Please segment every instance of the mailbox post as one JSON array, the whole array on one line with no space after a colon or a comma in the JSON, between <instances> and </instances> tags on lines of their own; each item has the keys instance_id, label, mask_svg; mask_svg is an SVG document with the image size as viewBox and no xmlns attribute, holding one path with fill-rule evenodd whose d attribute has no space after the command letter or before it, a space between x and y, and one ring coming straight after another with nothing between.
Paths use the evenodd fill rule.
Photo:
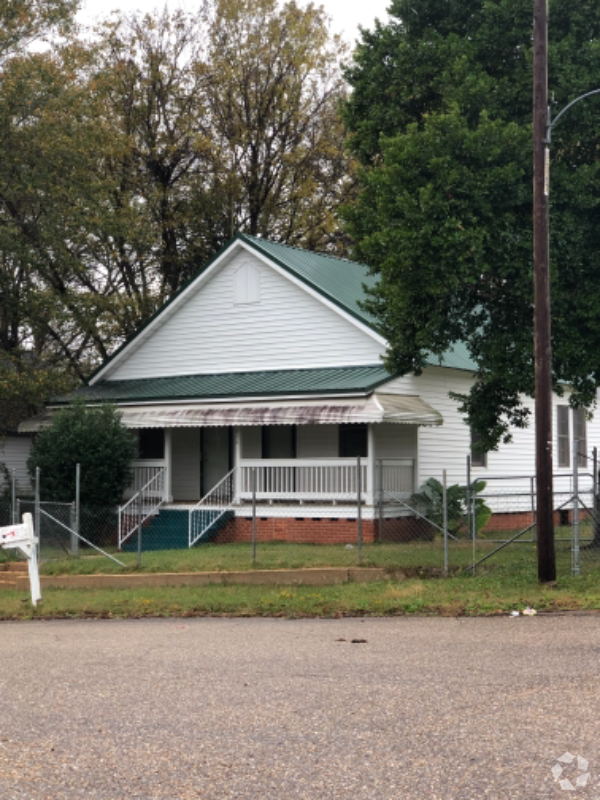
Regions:
<instances>
[{"instance_id":1,"label":"mailbox post","mask_svg":"<svg viewBox=\"0 0 600 800\"><path fill-rule=\"evenodd\" d=\"M31 593L32 605L36 606L41 597L41 589L39 575L37 548L38 539L35 535L31 513L24 513L23 518L23 523L0 528L0 546L4 549L18 549L27 557Z\"/></svg>"}]
</instances>

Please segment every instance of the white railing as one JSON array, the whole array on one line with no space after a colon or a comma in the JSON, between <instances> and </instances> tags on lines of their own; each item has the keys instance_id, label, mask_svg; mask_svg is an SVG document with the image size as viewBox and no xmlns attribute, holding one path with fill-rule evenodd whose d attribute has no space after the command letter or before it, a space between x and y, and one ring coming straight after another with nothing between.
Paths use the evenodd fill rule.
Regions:
<instances>
[{"instance_id":1,"label":"white railing","mask_svg":"<svg viewBox=\"0 0 600 800\"><path fill-rule=\"evenodd\" d=\"M137 529L139 525L144 523L150 516L155 515L166 500L165 487L166 467L153 468L153 473L149 480L124 505L119 507L119 548Z\"/></svg>"},{"instance_id":2,"label":"white railing","mask_svg":"<svg viewBox=\"0 0 600 800\"><path fill-rule=\"evenodd\" d=\"M353 458L338 459L293 459L243 460L240 465L239 484L239 495L241 500L250 500L252 496L254 472L256 476L256 500L319 500L323 501L356 500L357 486L357 460ZM368 466L366 459L361 465L361 497L366 500L368 489Z\"/></svg>"},{"instance_id":3,"label":"white railing","mask_svg":"<svg viewBox=\"0 0 600 800\"><path fill-rule=\"evenodd\" d=\"M191 547L238 502L236 494L236 468L234 468L204 497L189 511L189 547Z\"/></svg>"},{"instance_id":4,"label":"white railing","mask_svg":"<svg viewBox=\"0 0 600 800\"><path fill-rule=\"evenodd\" d=\"M405 498L411 496L415 491L415 464L414 459L386 459L377 463L375 485L377 490L381 489L386 494Z\"/></svg>"}]
</instances>

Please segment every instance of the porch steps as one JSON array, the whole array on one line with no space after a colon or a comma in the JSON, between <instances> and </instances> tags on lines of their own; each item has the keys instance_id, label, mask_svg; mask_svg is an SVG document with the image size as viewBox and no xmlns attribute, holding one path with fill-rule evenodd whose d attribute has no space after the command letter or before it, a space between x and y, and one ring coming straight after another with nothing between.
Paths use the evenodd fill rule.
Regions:
<instances>
[{"instance_id":1,"label":"porch steps","mask_svg":"<svg viewBox=\"0 0 600 800\"><path fill-rule=\"evenodd\" d=\"M142 536L142 551L152 551L174 549L187 549L189 545L189 512L185 510L178 510L161 508L158 514L147 521L143 527ZM198 544L212 540L217 534L230 520L233 516L233 512L227 512L211 526L211 521L217 517L219 512L213 511L202 511L195 514L195 526L208 527ZM137 548L137 536L135 533L123 543L122 550L126 552L135 552Z\"/></svg>"}]
</instances>

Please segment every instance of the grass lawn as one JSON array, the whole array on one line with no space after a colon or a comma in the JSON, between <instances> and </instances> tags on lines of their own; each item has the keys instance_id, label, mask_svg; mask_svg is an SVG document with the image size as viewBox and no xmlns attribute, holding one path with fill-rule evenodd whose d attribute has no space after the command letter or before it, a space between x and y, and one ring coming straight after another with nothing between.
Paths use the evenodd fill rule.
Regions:
<instances>
[{"instance_id":1,"label":"grass lawn","mask_svg":"<svg viewBox=\"0 0 600 800\"><path fill-rule=\"evenodd\" d=\"M109 551L124 563L124 567L89 548L83 550L80 558L67 557L63 550L42 550L41 573L47 575L144 572L244 571L255 569L286 569L318 567L352 567L360 565L358 548L347 549L344 545L307 545L276 543L258 544L256 564L252 562L252 552L250 544L206 544L189 549L153 551L142 553L142 566L137 568L136 553L120 553L115 550ZM403 570L409 575L438 575L444 566L444 551L442 538L438 537L432 542L413 542L405 544L384 544L364 545L362 551L362 566L384 568L391 571ZM517 567L536 563L535 543L517 542L496 553L478 569L487 572L503 567ZM473 563L473 546L471 541L460 540L449 543L449 567L452 572L463 570ZM557 560L559 575L569 574L571 561L570 542L557 541ZM499 544L485 540L478 540L476 547L476 560L493 551ZM583 557L593 564L600 563L600 552L590 551Z\"/></svg>"},{"instance_id":2,"label":"grass lawn","mask_svg":"<svg viewBox=\"0 0 600 800\"><path fill-rule=\"evenodd\" d=\"M450 550L450 565L455 570L451 578L441 577L440 568L443 564L443 545L436 542L401 545L369 545L363 549L363 565L384 567L391 571L404 570L407 578L367 584L353 583L320 588L306 587L215 586L187 588L79 590L46 589L39 608L32 609L24 592L0 590L0 620L63 617L101 617L106 618L160 616L182 617L211 615L300 617L307 616L336 617L350 615L394 615L417 614L453 616L506 614L530 606L539 611L600 610L600 551L582 551L582 576L573 578L570 573L570 547L568 543L557 543L558 582L554 588L538 585L534 544L511 545L495 555L472 575L461 568L471 563L472 543L453 543ZM143 554L143 569L149 571L237 570L252 568L250 547L246 545L209 545L188 551L167 551ZM257 567L262 569L331 566L357 566L357 551L340 547L270 544L259 546ZM44 573L121 572L121 568L104 558L83 557L64 561L50 561L43 566ZM126 571L135 571L135 555L125 554ZM494 547L491 543L478 543L476 552L480 555Z\"/></svg>"},{"instance_id":3,"label":"grass lawn","mask_svg":"<svg viewBox=\"0 0 600 800\"><path fill-rule=\"evenodd\" d=\"M553 588L539 586L533 569L516 574L500 571L475 577L460 576L448 579L409 579L366 584L352 583L328 587L304 587L212 586L196 588L77 590L47 589L37 609L33 609L23 592L0 591L0 619L73 618L179 617L215 615L234 616L327 617L371 615L375 616L417 614L449 616L502 615L531 606L539 612L600 609L600 584L594 577L566 578Z\"/></svg>"}]
</instances>

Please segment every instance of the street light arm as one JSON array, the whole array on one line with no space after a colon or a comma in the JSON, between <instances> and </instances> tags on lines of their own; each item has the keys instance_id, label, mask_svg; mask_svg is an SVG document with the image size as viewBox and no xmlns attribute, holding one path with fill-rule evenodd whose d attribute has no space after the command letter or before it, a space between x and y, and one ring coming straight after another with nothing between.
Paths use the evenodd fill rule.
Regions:
<instances>
[{"instance_id":1,"label":"street light arm","mask_svg":"<svg viewBox=\"0 0 600 800\"><path fill-rule=\"evenodd\" d=\"M576 98L572 101L564 108L562 109L552 122L550 122L550 110L548 110L548 123L546 129L546 142L549 144L551 140L551 133L553 128L563 115L575 104L588 97L596 94L600 94L600 89L596 89L588 92Z\"/></svg>"}]
</instances>

